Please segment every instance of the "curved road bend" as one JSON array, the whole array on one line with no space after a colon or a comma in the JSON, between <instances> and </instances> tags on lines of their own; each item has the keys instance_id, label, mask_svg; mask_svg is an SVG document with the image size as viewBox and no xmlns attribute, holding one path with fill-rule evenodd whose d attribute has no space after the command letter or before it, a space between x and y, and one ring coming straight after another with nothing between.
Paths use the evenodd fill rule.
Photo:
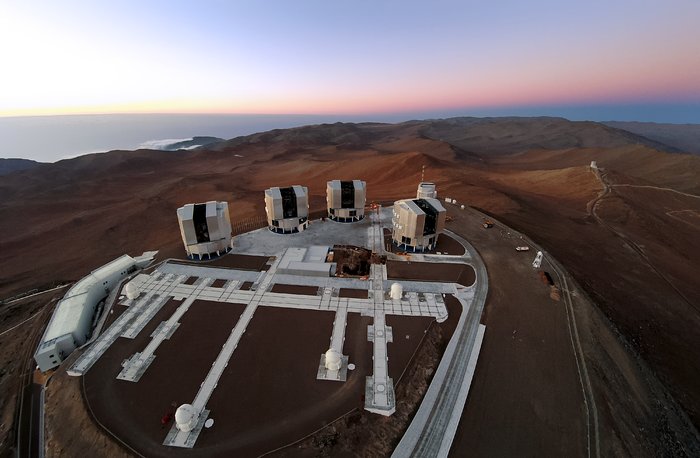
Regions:
<instances>
[{"instance_id":1,"label":"curved road bend","mask_svg":"<svg viewBox=\"0 0 700 458\"><path fill-rule=\"evenodd\" d=\"M479 329L480 319L484 306L488 290L488 278L483 261L470 243L458 235L446 230L449 235L462 243L471 257L470 265L475 269L476 277L473 299L471 305L457 295L463 307L463 311L454 334L450 341L431 383L412 422L392 455L394 457L419 456L446 456L453 441L462 412L471 380L471 376L468 372L470 358Z\"/></svg>"},{"instance_id":2,"label":"curved road bend","mask_svg":"<svg viewBox=\"0 0 700 458\"><path fill-rule=\"evenodd\" d=\"M606 169L593 169L593 172L604 188L598 196L588 203L589 212L601 226L606 228L619 238L632 250L637 253L644 263L672 288L683 301L692 308L700 312L700 308L695 304L679 289L675 285L668 277L667 275L656 267L655 263L650 260L644 250L628 236L615 228L597 215L597 208L604 198L613 192L613 188L623 186L638 188L648 188L667 191L672 191L678 194L696 198L700 197L667 188L661 188L653 186L630 185L624 184L613 184L609 183L604 173ZM619 198L621 195L616 194Z\"/></svg>"}]
</instances>

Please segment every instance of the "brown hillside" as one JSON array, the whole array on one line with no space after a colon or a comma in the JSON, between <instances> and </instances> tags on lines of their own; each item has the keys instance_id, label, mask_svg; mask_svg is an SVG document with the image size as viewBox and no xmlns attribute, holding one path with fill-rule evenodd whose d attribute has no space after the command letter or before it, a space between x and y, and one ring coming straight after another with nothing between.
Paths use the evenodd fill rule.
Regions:
<instances>
[{"instance_id":1,"label":"brown hillside","mask_svg":"<svg viewBox=\"0 0 700 458\"><path fill-rule=\"evenodd\" d=\"M298 184L309 186L313 210L325 206L325 182L330 179L362 179L368 182L368 200L383 201L413 196L424 165L427 179L437 182L440 197L448 196L489 213L533 238L562 263L609 320L604 335L614 335L640 367L649 367L647 379L627 374L634 386L663 386L649 391L657 411L639 407L614 381L621 376L614 364L604 363L594 382L605 394L608 421L620 427L618 441L631 444L639 434L656 437L654 444L686 443L700 424L700 288L696 277L700 269L700 198L692 196L700 193L700 157L663 152L644 138L594 123L575 123L555 118L462 119L412 122L400 124L331 124L273 131L235 139L204 149L177 153L141 150L93 154L0 177L0 251L0 298L63 280L76 280L96 267L124 253L136 255L147 249L161 249L160 257L184 255L174 210L185 203L212 200L228 200L234 222L264 215L262 190L269 186ZM592 159L604 170L603 183L588 167ZM672 415L676 401L693 423ZM594 327L585 329L600 346L603 339ZM643 432L631 427L633 415L646 425ZM600 361L604 354L586 354L593 361ZM688 436L670 424L687 426ZM666 453L661 445L649 455Z\"/></svg>"}]
</instances>

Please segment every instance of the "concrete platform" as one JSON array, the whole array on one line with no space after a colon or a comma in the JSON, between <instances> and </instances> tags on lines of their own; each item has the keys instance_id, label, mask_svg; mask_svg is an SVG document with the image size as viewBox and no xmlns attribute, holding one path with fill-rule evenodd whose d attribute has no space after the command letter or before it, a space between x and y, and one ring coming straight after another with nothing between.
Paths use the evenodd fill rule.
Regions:
<instances>
[{"instance_id":1,"label":"concrete platform","mask_svg":"<svg viewBox=\"0 0 700 458\"><path fill-rule=\"evenodd\" d=\"M349 359L348 356L344 355L341 358L341 368L336 371L332 370L328 370L325 365L326 363L326 357L325 353L322 353L320 359L319 366L316 378L319 380L323 380L338 381L345 382L347 379L347 375Z\"/></svg>"},{"instance_id":2,"label":"concrete platform","mask_svg":"<svg viewBox=\"0 0 700 458\"><path fill-rule=\"evenodd\" d=\"M318 360L316 379L353 383L347 368L350 358L343 350L349 313L372 318L371 324L366 327L366 340L372 343L371 376L365 371L355 375L355 384L359 375L365 394L365 410L387 416L396 411L394 380L390 375L389 346L394 340L393 328L386 323L388 317L407 317L401 320L413 320L418 317L443 321L448 317L443 294L455 295L464 303L471 303L475 296L474 285L460 285L454 282L399 280L388 280L386 265L372 264L369 279L293 275L298 262L321 262L322 254L327 247L339 242L372 248L383 254L383 226L391 222L391 209L386 209L378 216L373 214L362 222L349 225L315 222L304 232L286 235L274 234L265 229L238 236L234 242L234 250L240 253L274 255L275 260L267 271L255 271L208 266L166 262L147 275L140 276L142 297L130 304L129 308L95 344L96 351L76 368L75 375L82 375L118 337L136 337L147 324L151 341L126 358L117 379L137 383L148 381L149 367L157 367L156 353L161 344L177 334L182 320L190 306L198 300L221 304L242 304L246 307L231 330L193 398L177 400L189 403L199 412L202 424L214 407L209 403L230 361L235 361L236 350L259 309L294 309L317 312L334 311L335 315L328 348L318 347L321 358L312 357L314 366ZM189 449L198 441L200 429L186 434L173 426L162 444ZM183 301L166 321L149 324L158 313L156 301L161 299ZM325 369L325 352L330 347L342 355L341 369L336 372ZM274 284L314 287L315 294L275 292L271 289ZM389 298L388 291L395 281L402 283L404 294L400 300ZM367 291L367 297L340 297L340 289ZM424 261L439 263L444 261L443 257L432 255ZM449 263L465 262L469 254L458 259L451 255ZM397 320L397 326L406 328L406 321ZM245 290L240 289L244 284L253 286ZM286 267L280 272L281 261Z\"/></svg>"}]
</instances>

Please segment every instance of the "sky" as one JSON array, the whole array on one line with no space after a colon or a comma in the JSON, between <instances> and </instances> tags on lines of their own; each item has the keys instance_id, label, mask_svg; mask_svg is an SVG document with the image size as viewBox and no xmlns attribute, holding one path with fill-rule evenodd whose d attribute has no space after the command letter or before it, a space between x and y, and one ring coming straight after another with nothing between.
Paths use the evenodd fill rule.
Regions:
<instances>
[{"instance_id":1,"label":"sky","mask_svg":"<svg viewBox=\"0 0 700 458\"><path fill-rule=\"evenodd\" d=\"M75 1L1 0L0 5L0 116L111 113L218 113L334 115L344 116L413 113L447 114L476 112L550 114L576 112L571 116L627 120L634 119L700 123L700 0L596 0L392 1L157 1Z\"/></svg>"}]
</instances>

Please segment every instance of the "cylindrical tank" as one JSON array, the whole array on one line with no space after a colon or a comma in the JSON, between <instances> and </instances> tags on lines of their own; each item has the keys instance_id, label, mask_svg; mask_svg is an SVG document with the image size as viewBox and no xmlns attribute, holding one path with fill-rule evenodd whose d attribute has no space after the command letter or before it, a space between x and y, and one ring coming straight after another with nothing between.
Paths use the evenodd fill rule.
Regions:
<instances>
[{"instance_id":1,"label":"cylindrical tank","mask_svg":"<svg viewBox=\"0 0 700 458\"><path fill-rule=\"evenodd\" d=\"M342 364L342 355L337 351L331 348L331 349L327 350L325 354L325 366L327 370L331 370L336 371L340 369Z\"/></svg>"},{"instance_id":2,"label":"cylindrical tank","mask_svg":"<svg viewBox=\"0 0 700 458\"><path fill-rule=\"evenodd\" d=\"M401 284L397 283L394 283L391 285L390 296L393 300L401 300L402 298L403 292L403 288Z\"/></svg>"},{"instance_id":3,"label":"cylindrical tank","mask_svg":"<svg viewBox=\"0 0 700 458\"><path fill-rule=\"evenodd\" d=\"M127 284L125 288L125 292L128 299L133 300L134 300L139 296L140 292L138 286L135 281L136 280L133 280L128 283Z\"/></svg>"},{"instance_id":4,"label":"cylindrical tank","mask_svg":"<svg viewBox=\"0 0 700 458\"><path fill-rule=\"evenodd\" d=\"M178 429L184 432L188 432L192 430L196 425L198 418L198 416L193 406L189 404L183 404L176 410L175 415L175 419L176 425Z\"/></svg>"},{"instance_id":5,"label":"cylindrical tank","mask_svg":"<svg viewBox=\"0 0 700 458\"><path fill-rule=\"evenodd\" d=\"M436 185L431 182L420 182L417 191L417 198L436 198L437 196Z\"/></svg>"}]
</instances>

